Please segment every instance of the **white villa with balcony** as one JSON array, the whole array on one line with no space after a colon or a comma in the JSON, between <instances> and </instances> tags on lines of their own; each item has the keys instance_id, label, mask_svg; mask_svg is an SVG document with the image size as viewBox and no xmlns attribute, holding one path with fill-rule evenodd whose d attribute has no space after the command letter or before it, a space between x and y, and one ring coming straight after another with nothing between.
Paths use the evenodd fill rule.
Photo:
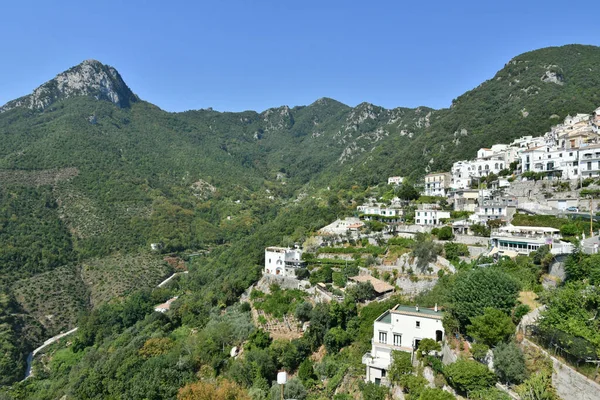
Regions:
<instances>
[{"instance_id":1,"label":"white villa with balcony","mask_svg":"<svg viewBox=\"0 0 600 400\"><path fill-rule=\"evenodd\" d=\"M392 361L391 352L395 350L413 353L417 348L421 340L427 338L442 342L445 334L442 323L443 313L438 311L437 306L433 309L397 305L393 308L385 312L374 321L374 334L372 340L372 349L363 356L362 361L366 366L366 380L378 384L389 384L387 374Z\"/></svg>"},{"instance_id":2,"label":"white villa with balcony","mask_svg":"<svg viewBox=\"0 0 600 400\"><path fill-rule=\"evenodd\" d=\"M265 250L265 266L264 273L267 274L288 277L294 277L296 269L301 268L306 264L302 260L302 250L298 249L293 249L281 247L267 247Z\"/></svg>"},{"instance_id":3,"label":"white villa with balcony","mask_svg":"<svg viewBox=\"0 0 600 400\"><path fill-rule=\"evenodd\" d=\"M430 209L421 209L415 211L415 225L430 225L437 226L443 224L442 220L450 218L450 211L445 211Z\"/></svg>"},{"instance_id":4,"label":"white villa with balcony","mask_svg":"<svg viewBox=\"0 0 600 400\"><path fill-rule=\"evenodd\" d=\"M537 250L542 246L547 245L550 247L552 254L568 254L574 251L574 246L570 243L560 241L561 237L558 229L547 227L515 226L511 225L499 228L491 233L490 242L492 249L489 255L499 254L500 255L514 256L519 254L528 255L532 252Z\"/></svg>"}]
</instances>

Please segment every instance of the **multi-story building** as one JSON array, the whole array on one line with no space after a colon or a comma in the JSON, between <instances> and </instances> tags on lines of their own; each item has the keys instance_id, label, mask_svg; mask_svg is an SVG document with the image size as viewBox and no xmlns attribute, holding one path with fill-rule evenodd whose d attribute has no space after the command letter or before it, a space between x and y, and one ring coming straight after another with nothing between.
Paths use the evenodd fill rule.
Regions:
<instances>
[{"instance_id":1,"label":"multi-story building","mask_svg":"<svg viewBox=\"0 0 600 400\"><path fill-rule=\"evenodd\" d=\"M415 211L415 224L420 225L433 225L435 226L443 224L442 219L450 219L450 212L432 209L420 209Z\"/></svg>"},{"instance_id":2,"label":"multi-story building","mask_svg":"<svg viewBox=\"0 0 600 400\"><path fill-rule=\"evenodd\" d=\"M444 341L445 333L442 322L443 313L438 311L437 306L433 309L397 305L393 308L385 312L374 321L374 332L372 340L372 349L362 357L362 361L366 366L366 380L378 384L389 384L387 376L392 360L391 353L395 350L413 353L418 347L420 341L427 338L440 342Z\"/></svg>"},{"instance_id":3,"label":"multi-story building","mask_svg":"<svg viewBox=\"0 0 600 400\"><path fill-rule=\"evenodd\" d=\"M451 182L451 174L446 172L440 172L436 173L432 173L425 176L425 180L424 193L427 196L436 196L445 197L450 186Z\"/></svg>"},{"instance_id":4,"label":"multi-story building","mask_svg":"<svg viewBox=\"0 0 600 400\"><path fill-rule=\"evenodd\" d=\"M265 266L264 273L266 274L289 277L294 277L296 269L304 267L305 263L302 260L302 250L298 249L293 249L281 247L267 247L265 250Z\"/></svg>"}]
</instances>

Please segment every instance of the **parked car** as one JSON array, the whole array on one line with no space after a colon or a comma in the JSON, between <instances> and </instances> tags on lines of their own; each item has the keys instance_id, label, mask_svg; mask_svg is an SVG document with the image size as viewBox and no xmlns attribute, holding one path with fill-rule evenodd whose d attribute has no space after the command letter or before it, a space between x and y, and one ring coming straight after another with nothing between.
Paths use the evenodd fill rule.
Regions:
<instances>
[{"instance_id":1,"label":"parked car","mask_svg":"<svg viewBox=\"0 0 600 400\"><path fill-rule=\"evenodd\" d=\"M573 212L579 212L579 211L578 207L570 206L572 207L568 207L567 206L566 211Z\"/></svg>"}]
</instances>

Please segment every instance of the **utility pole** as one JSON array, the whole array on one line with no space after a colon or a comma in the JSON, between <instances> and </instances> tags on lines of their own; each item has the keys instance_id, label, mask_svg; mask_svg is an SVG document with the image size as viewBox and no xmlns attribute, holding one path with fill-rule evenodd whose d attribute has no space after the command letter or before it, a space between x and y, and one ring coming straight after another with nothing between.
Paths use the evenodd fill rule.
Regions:
<instances>
[{"instance_id":1,"label":"utility pole","mask_svg":"<svg viewBox=\"0 0 600 400\"><path fill-rule=\"evenodd\" d=\"M593 196L591 195L589 196L590 200L590 238L593 237Z\"/></svg>"}]
</instances>

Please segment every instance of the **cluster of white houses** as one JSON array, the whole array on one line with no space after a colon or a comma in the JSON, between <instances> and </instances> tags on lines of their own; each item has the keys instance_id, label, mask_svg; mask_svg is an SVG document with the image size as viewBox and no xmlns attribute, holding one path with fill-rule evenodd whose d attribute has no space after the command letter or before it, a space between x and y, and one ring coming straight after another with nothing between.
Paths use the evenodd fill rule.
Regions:
<instances>
[{"instance_id":1,"label":"cluster of white houses","mask_svg":"<svg viewBox=\"0 0 600 400\"><path fill-rule=\"evenodd\" d=\"M567 116L562 124L554 126L545 135L538 137L526 136L515 140L509 144L497 144L489 148L480 149L475 160L459 161L453 164L449 181L444 181L446 190L450 188L456 190L469 188L480 179L492 174L498 175L503 170L510 170L510 165L515 162L520 163L520 173L530 172L543 173L549 176L560 176L565 179L576 179L600 176L600 107L592 114L578 114L574 116ZM428 175L425 179L425 194L427 194L427 186L428 178L432 179L439 178L440 173Z\"/></svg>"}]
</instances>

